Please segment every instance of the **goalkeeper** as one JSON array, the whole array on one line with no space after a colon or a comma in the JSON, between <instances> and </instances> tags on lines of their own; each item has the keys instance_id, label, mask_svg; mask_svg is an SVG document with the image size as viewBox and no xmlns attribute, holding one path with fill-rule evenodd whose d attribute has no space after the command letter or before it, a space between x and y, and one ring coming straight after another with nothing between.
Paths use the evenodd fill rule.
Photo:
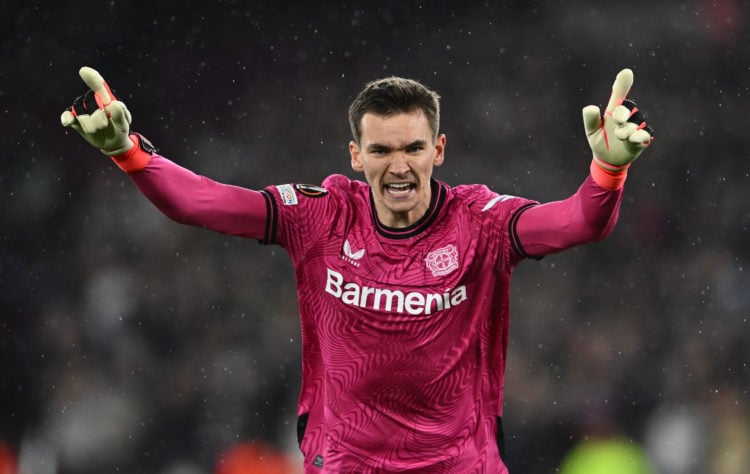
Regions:
<instances>
[{"instance_id":1,"label":"goalkeeper","mask_svg":"<svg viewBox=\"0 0 750 474\"><path fill-rule=\"evenodd\" d=\"M289 182L256 190L217 182L195 174L156 152L149 141L131 130L131 114L95 69L84 67L79 73L90 90L61 115L62 124L77 131L93 146L110 157L164 214L179 222L283 247L293 262L297 283L302 335L303 371L298 406L298 436L306 473L335 472L505 473L502 412L509 322L509 283L513 270L524 258L539 258L577 245L598 241L610 234L617 220L628 168L654 137L639 111L626 97L634 81L631 69L618 73L605 111L593 106L583 107L583 125L593 155L588 174L577 191L564 200L541 204L529 199L495 193L483 185L450 186L433 178L433 170L444 162L447 138L440 130L440 96L415 80L391 77L368 83L349 107L350 128L349 158L353 170L363 174L364 181L332 174L319 186Z\"/></svg>"}]
</instances>

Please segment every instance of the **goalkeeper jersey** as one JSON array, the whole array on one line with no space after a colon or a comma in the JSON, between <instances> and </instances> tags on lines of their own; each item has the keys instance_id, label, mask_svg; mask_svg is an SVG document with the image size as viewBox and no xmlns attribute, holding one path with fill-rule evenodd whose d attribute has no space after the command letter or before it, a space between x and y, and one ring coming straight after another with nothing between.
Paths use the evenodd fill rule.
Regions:
<instances>
[{"instance_id":1,"label":"goalkeeper jersey","mask_svg":"<svg viewBox=\"0 0 750 474\"><path fill-rule=\"evenodd\" d=\"M305 455L306 472L388 472L408 470L439 473L504 472L498 441L499 419L502 414L503 381L508 333L510 272L523 256L514 245L514 219L533 202L516 197L499 195L480 185L452 187L432 181L432 201L426 214L411 227L395 229L384 226L377 220L368 185L336 174L326 179L321 188L290 184L268 187L263 191L268 207L268 224L264 242L279 245L289 251L296 273L302 326L303 382L299 406L301 419L301 447Z\"/></svg>"},{"instance_id":2,"label":"goalkeeper jersey","mask_svg":"<svg viewBox=\"0 0 750 474\"><path fill-rule=\"evenodd\" d=\"M409 471L424 473L507 473L501 457L502 442L501 423L509 321L509 284L512 270L529 252L542 255L606 237L616 222L623 191L603 191L589 176L574 195L563 201L541 204L522 198L498 194L482 185L451 186L432 180L432 200L424 217L408 228L387 228L377 220L368 184L339 175L329 176L320 187L300 184L271 185L260 192L216 182L193 173L156 154L142 171L130 175L137 186L161 211L176 221L283 247L291 257L296 275L302 332L303 374L298 409L300 447L304 455L304 473L357 473Z\"/></svg>"}]
</instances>

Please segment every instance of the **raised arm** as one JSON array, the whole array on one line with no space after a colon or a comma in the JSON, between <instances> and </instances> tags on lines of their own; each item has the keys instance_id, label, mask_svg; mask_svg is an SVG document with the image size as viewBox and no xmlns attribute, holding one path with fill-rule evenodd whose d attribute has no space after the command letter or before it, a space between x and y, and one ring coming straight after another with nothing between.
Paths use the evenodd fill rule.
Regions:
<instances>
[{"instance_id":1,"label":"raised arm","mask_svg":"<svg viewBox=\"0 0 750 474\"><path fill-rule=\"evenodd\" d=\"M577 245L599 241L611 233L617 222L622 195L622 189L611 191L604 189L594 181L592 177L588 177L575 193L565 200L546 203L528 208L520 216L516 225L516 234L526 257L540 257L567 249Z\"/></svg>"},{"instance_id":2,"label":"raised arm","mask_svg":"<svg viewBox=\"0 0 750 474\"><path fill-rule=\"evenodd\" d=\"M566 200L548 203L527 209L519 218L516 225L516 233L523 250L528 256L537 257L561 251L576 245L598 241L610 234L617 221L622 195L622 191L629 167L645 148L653 142L653 131L646 123L634 102L626 99L633 83L633 72L629 69L623 69L617 76L613 84L611 95L603 116L597 106L591 105L583 108L582 113L585 130L593 156L590 168L590 174L575 194Z\"/></svg>"},{"instance_id":3,"label":"raised arm","mask_svg":"<svg viewBox=\"0 0 750 474\"><path fill-rule=\"evenodd\" d=\"M211 229L218 232L263 240L266 226L267 204L261 192L219 183L185 169L157 154L149 141L130 130L131 115L124 103L118 101L110 88L98 72L88 67L84 67L78 72L90 90L75 100L72 106L61 114L61 124L77 132L89 143L111 158L124 171L128 173L140 190L166 215L177 222Z\"/></svg>"}]
</instances>

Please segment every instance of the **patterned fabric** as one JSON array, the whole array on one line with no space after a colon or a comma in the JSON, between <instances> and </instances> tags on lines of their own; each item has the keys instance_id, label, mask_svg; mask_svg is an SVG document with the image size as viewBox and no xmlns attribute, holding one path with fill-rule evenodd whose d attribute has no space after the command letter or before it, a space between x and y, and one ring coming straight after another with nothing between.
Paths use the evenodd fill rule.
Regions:
<instances>
[{"instance_id":1,"label":"patterned fabric","mask_svg":"<svg viewBox=\"0 0 750 474\"><path fill-rule=\"evenodd\" d=\"M505 472L497 443L497 417L501 416L508 324L508 295L511 270L522 258L511 243L509 224L516 212L532 203L525 199L498 195L482 185L451 187L433 181L433 199L427 214L418 222L405 230L383 227L375 217L367 184L334 174L323 183L326 192L311 196L290 185L268 187L264 192L271 210L268 243L278 244L289 252L296 270L303 334L303 383L298 412L306 421L301 447L305 455L306 472L351 472L410 469L434 473Z\"/></svg>"}]
</instances>

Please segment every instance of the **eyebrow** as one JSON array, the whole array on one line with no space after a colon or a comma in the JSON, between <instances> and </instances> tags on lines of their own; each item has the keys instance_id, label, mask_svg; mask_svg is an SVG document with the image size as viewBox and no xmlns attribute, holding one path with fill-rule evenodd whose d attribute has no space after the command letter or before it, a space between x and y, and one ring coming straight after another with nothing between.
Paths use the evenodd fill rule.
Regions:
<instances>
[{"instance_id":1,"label":"eyebrow","mask_svg":"<svg viewBox=\"0 0 750 474\"><path fill-rule=\"evenodd\" d=\"M411 142L405 145L400 148L395 148L392 146L387 145L378 143L374 143L367 146L367 151L383 151L390 152L396 150L402 150L420 146L425 148L428 144L427 141L419 139Z\"/></svg>"}]
</instances>

